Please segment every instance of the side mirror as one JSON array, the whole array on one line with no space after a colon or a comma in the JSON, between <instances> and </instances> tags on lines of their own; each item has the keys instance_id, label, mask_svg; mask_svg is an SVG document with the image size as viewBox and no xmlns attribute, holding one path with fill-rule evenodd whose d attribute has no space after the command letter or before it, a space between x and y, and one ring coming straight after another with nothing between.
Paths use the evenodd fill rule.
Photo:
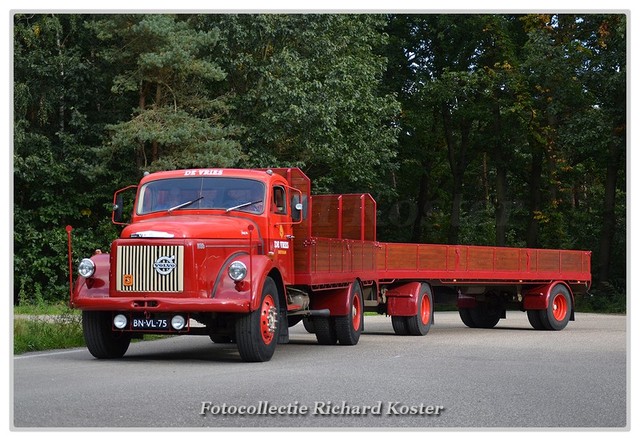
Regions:
<instances>
[{"instance_id":1,"label":"side mirror","mask_svg":"<svg viewBox=\"0 0 640 441\"><path fill-rule=\"evenodd\" d=\"M116 199L115 203L113 205L113 221L118 222L122 222L123 216L123 196L120 194L118 194L115 199Z\"/></svg>"},{"instance_id":2,"label":"side mirror","mask_svg":"<svg viewBox=\"0 0 640 441\"><path fill-rule=\"evenodd\" d=\"M137 185L131 185L115 192L113 200L112 211L112 222L117 225L127 225L130 220L133 206L133 201L135 194L127 196L127 203L124 202L123 193L127 191L135 191L137 189ZM125 203L127 206L127 210L125 210ZM127 220L125 219L125 212Z\"/></svg>"},{"instance_id":3,"label":"side mirror","mask_svg":"<svg viewBox=\"0 0 640 441\"><path fill-rule=\"evenodd\" d=\"M307 218L307 209L308 205L306 196L298 194L294 194L292 197L292 204L293 209L291 214L293 222L300 222Z\"/></svg>"}]
</instances>

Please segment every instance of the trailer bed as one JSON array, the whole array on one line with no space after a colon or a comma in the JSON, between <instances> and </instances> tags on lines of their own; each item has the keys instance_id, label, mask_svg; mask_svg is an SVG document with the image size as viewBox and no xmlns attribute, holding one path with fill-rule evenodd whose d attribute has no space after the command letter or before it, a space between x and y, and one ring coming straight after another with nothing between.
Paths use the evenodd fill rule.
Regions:
<instances>
[{"instance_id":1,"label":"trailer bed","mask_svg":"<svg viewBox=\"0 0 640 441\"><path fill-rule=\"evenodd\" d=\"M296 284L315 286L352 281L356 278L384 283L391 283L397 280L431 280L446 284L526 284L547 283L554 280L563 280L570 284L587 286L591 279L590 270L590 252L584 251L453 245L390 243L314 237L295 247L296 263Z\"/></svg>"}]
</instances>

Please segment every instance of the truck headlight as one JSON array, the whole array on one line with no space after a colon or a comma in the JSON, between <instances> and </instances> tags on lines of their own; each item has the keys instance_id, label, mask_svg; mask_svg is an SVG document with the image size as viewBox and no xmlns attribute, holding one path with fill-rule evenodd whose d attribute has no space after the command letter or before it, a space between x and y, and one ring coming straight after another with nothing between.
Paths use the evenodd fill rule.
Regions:
<instances>
[{"instance_id":1,"label":"truck headlight","mask_svg":"<svg viewBox=\"0 0 640 441\"><path fill-rule=\"evenodd\" d=\"M230 278L235 281L238 282L242 281L246 276L247 274L247 268L245 264L239 261L235 261L230 264L228 269L228 273Z\"/></svg>"},{"instance_id":2,"label":"truck headlight","mask_svg":"<svg viewBox=\"0 0 640 441\"><path fill-rule=\"evenodd\" d=\"M90 259L88 258L84 258L80 263L78 269L80 276L87 278L91 277L95 272L95 266L94 262Z\"/></svg>"}]
</instances>

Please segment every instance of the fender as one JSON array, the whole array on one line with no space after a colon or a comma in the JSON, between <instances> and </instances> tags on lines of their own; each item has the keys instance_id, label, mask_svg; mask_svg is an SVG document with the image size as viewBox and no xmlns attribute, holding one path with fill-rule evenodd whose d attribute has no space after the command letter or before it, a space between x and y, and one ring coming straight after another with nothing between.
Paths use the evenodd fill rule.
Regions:
<instances>
[{"instance_id":1,"label":"fender","mask_svg":"<svg viewBox=\"0 0 640 441\"><path fill-rule=\"evenodd\" d=\"M251 259L248 253L237 253L235 258L227 261L236 260L242 262L247 266L248 272L246 278L240 282L235 282L226 274L228 266L226 262L221 268L212 293L212 298L219 300L237 301L241 299L249 300L250 312L258 309L265 279L269 273L275 266L273 262L268 256L262 255L253 255Z\"/></svg>"},{"instance_id":2,"label":"fender","mask_svg":"<svg viewBox=\"0 0 640 441\"><path fill-rule=\"evenodd\" d=\"M74 307L77 299L83 297L90 297L94 298L109 297L109 282L110 260L110 254L106 253L94 254L90 259L95 263L95 272L93 276L88 279L78 275L72 294L70 301L70 305Z\"/></svg>"},{"instance_id":3,"label":"fender","mask_svg":"<svg viewBox=\"0 0 640 441\"><path fill-rule=\"evenodd\" d=\"M555 281L548 284L536 286L528 289L524 292L523 307L524 310L542 310L547 309L553 289L558 285L563 285L568 291L571 297L572 306L571 311L572 320L573 318L574 295L569 285L561 281Z\"/></svg>"},{"instance_id":4,"label":"fender","mask_svg":"<svg viewBox=\"0 0 640 441\"><path fill-rule=\"evenodd\" d=\"M475 296L467 295L459 293L457 297L456 304L457 308L468 309L472 309L478 307L477 297Z\"/></svg>"},{"instance_id":5,"label":"fender","mask_svg":"<svg viewBox=\"0 0 640 441\"><path fill-rule=\"evenodd\" d=\"M317 310L328 309L331 316L343 316L351 313L350 306L350 295L354 283L361 283L358 279L344 287L327 290L313 292L310 301L310 309Z\"/></svg>"},{"instance_id":6,"label":"fender","mask_svg":"<svg viewBox=\"0 0 640 441\"><path fill-rule=\"evenodd\" d=\"M418 312L418 300L423 282L410 282L408 283L402 284L388 290L386 294L387 300L387 314L393 316L415 316Z\"/></svg>"}]
</instances>

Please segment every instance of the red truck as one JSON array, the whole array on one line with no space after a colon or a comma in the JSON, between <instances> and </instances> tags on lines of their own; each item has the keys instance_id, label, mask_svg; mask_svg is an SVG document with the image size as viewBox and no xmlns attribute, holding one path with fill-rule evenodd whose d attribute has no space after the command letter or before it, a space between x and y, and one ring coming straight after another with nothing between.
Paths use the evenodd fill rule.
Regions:
<instances>
[{"instance_id":1,"label":"red truck","mask_svg":"<svg viewBox=\"0 0 640 441\"><path fill-rule=\"evenodd\" d=\"M432 325L435 297L454 293L462 322L469 327L493 328L509 308L526 312L533 329L562 330L574 316L574 294L587 290L591 283L590 252L455 245L385 243L376 240L376 203L369 194L311 195L311 180L298 168L262 170L196 169L160 172L146 175L139 184L115 192L113 222L125 226L108 253L98 252L78 264L79 276L71 288L71 307L82 309L84 338L90 353L97 358L123 357L132 339L149 333L206 334L215 342L235 342L244 361L270 361L278 343L288 343L288 328L304 320L306 329L315 334L320 345L356 345L363 329L365 310L389 315L396 335L426 335ZM136 191L129 223L122 223L123 193ZM68 228L71 267L71 227Z\"/></svg>"}]
</instances>

